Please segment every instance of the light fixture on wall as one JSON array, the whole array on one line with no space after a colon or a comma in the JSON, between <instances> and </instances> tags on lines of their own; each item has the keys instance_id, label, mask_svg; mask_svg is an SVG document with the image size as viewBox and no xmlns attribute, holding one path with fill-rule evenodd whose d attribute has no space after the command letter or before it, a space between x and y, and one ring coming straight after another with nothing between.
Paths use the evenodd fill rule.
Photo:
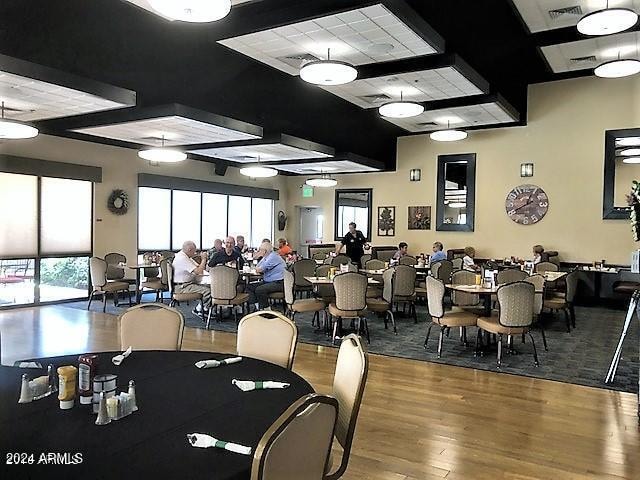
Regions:
<instances>
[{"instance_id":1,"label":"light fixture on wall","mask_svg":"<svg viewBox=\"0 0 640 480\"><path fill-rule=\"evenodd\" d=\"M534 164L532 163L523 163L521 164L520 175L522 177L532 177L534 174Z\"/></svg>"},{"instance_id":2,"label":"light fixture on wall","mask_svg":"<svg viewBox=\"0 0 640 480\"><path fill-rule=\"evenodd\" d=\"M306 180L304 184L314 187L327 188L336 186L338 182L333 178L331 178L329 174L324 173L318 177L313 177Z\"/></svg>"},{"instance_id":3,"label":"light fixture on wall","mask_svg":"<svg viewBox=\"0 0 640 480\"><path fill-rule=\"evenodd\" d=\"M160 14L173 20L176 20L195 23L205 23L219 20L227 16L231 9L231 0L149 0L152 8Z\"/></svg>"},{"instance_id":4,"label":"light fixture on wall","mask_svg":"<svg viewBox=\"0 0 640 480\"><path fill-rule=\"evenodd\" d=\"M348 63L341 61L331 60L330 55L330 49L328 49L327 56L327 60L319 60L306 63L300 70L300 77L306 82L317 85L341 85L349 83L353 81L357 78L357 71L355 67Z\"/></svg>"},{"instance_id":5,"label":"light fixture on wall","mask_svg":"<svg viewBox=\"0 0 640 480\"><path fill-rule=\"evenodd\" d=\"M609 1L607 0L605 9L598 10L590 13L582 17L577 24L577 28L580 33L591 36L608 35L624 31L635 25L638 19L638 15L632 10L625 8L609 8Z\"/></svg>"},{"instance_id":6,"label":"light fixture on wall","mask_svg":"<svg viewBox=\"0 0 640 480\"><path fill-rule=\"evenodd\" d=\"M381 116L389 118L408 118L417 116L423 113L425 109L423 105L419 103L410 101L403 101L403 93L401 90L400 95L400 101L394 101L383 104L378 110Z\"/></svg>"},{"instance_id":7,"label":"light fixture on wall","mask_svg":"<svg viewBox=\"0 0 640 480\"><path fill-rule=\"evenodd\" d=\"M187 154L177 149L165 147L165 138L163 134L161 147L156 147L146 148L138 151L138 156L143 159L153 162L160 163L175 163L183 161L187 159Z\"/></svg>"},{"instance_id":8,"label":"light fixture on wall","mask_svg":"<svg viewBox=\"0 0 640 480\"><path fill-rule=\"evenodd\" d=\"M273 168L263 166L260 162L260 157L257 158L257 163L255 164L240 168L240 174L253 178L266 178L273 177L278 175L278 171Z\"/></svg>"},{"instance_id":9,"label":"light fixture on wall","mask_svg":"<svg viewBox=\"0 0 640 480\"><path fill-rule=\"evenodd\" d=\"M622 161L623 163L628 164L640 164L640 157L625 157Z\"/></svg>"},{"instance_id":10,"label":"light fixture on wall","mask_svg":"<svg viewBox=\"0 0 640 480\"><path fill-rule=\"evenodd\" d=\"M411 169L410 172L410 181L414 182L415 181L421 181L421 169Z\"/></svg>"},{"instance_id":11,"label":"light fixture on wall","mask_svg":"<svg viewBox=\"0 0 640 480\"><path fill-rule=\"evenodd\" d=\"M633 75L640 72L640 61L633 59L620 59L620 54L618 51L618 58L615 60L605 62L597 66L594 70L595 75L602 78L619 78Z\"/></svg>"},{"instance_id":12,"label":"light fixture on wall","mask_svg":"<svg viewBox=\"0 0 640 480\"><path fill-rule=\"evenodd\" d=\"M1 107L0 130L0 139L26 139L36 137L40 133L38 129L28 124L18 121L5 119L5 105L2 101Z\"/></svg>"},{"instance_id":13,"label":"light fixture on wall","mask_svg":"<svg viewBox=\"0 0 640 480\"><path fill-rule=\"evenodd\" d=\"M457 141L461 140L466 139L468 135L466 131L457 129L451 129L449 120L447 122L447 129L435 131L430 134L430 138L435 141L441 141L446 142Z\"/></svg>"}]
</instances>

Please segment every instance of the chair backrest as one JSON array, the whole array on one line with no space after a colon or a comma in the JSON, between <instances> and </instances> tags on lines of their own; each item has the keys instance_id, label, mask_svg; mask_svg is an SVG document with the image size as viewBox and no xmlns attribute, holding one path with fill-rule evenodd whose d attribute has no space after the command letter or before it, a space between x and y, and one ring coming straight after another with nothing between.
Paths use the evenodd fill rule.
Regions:
<instances>
[{"instance_id":1,"label":"chair backrest","mask_svg":"<svg viewBox=\"0 0 640 480\"><path fill-rule=\"evenodd\" d=\"M443 302L445 291L445 284L440 280L432 276L428 276L426 279L426 283L428 307L430 316L436 318L442 318L444 315L444 309Z\"/></svg>"},{"instance_id":2,"label":"chair backrest","mask_svg":"<svg viewBox=\"0 0 640 480\"><path fill-rule=\"evenodd\" d=\"M161 281L162 285L167 286L169 285L169 270L171 263L170 259L166 258L164 258L160 263L160 271Z\"/></svg>"},{"instance_id":3,"label":"chair backrest","mask_svg":"<svg viewBox=\"0 0 640 480\"><path fill-rule=\"evenodd\" d=\"M159 303L139 305L129 308L119 316L121 332L121 348L124 350L131 346L133 350L181 350L184 326L184 318L181 312L175 309Z\"/></svg>"},{"instance_id":4,"label":"chair backrest","mask_svg":"<svg viewBox=\"0 0 640 480\"><path fill-rule=\"evenodd\" d=\"M392 303L394 293L395 269L389 268L384 271L382 275L383 285L382 298L388 303Z\"/></svg>"},{"instance_id":5,"label":"chair backrest","mask_svg":"<svg viewBox=\"0 0 640 480\"><path fill-rule=\"evenodd\" d=\"M432 271L432 275L445 283L449 283L451 275L453 271L453 263L449 260L443 260L438 262L437 262L431 266Z\"/></svg>"},{"instance_id":6,"label":"chair backrest","mask_svg":"<svg viewBox=\"0 0 640 480\"><path fill-rule=\"evenodd\" d=\"M324 260L326 257L327 253L323 252L316 252L312 254L312 258L314 261L317 260Z\"/></svg>"},{"instance_id":7,"label":"chair backrest","mask_svg":"<svg viewBox=\"0 0 640 480\"><path fill-rule=\"evenodd\" d=\"M309 257L313 259L323 259L330 253L336 250L336 244L308 244Z\"/></svg>"},{"instance_id":8,"label":"chair backrest","mask_svg":"<svg viewBox=\"0 0 640 480\"><path fill-rule=\"evenodd\" d=\"M388 246L390 247L373 247L372 254L373 258L378 259L384 262L389 262L393 257L397 250L397 247Z\"/></svg>"},{"instance_id":9,"label":"chair backrest","mask_svg":"<svg viewBox=\"0 0 640 480\"><path fill-rule=\"evenodd\" d=\"M237 337L237 351L239 355L251 357L270 362L291 369L293 364L298 334L297 326L289 319L278 312L272 311L259 311L242 318L238 324Z\"/></svg>"},{"instance_id":10,"label":"chair backrest","mask_svg":"<svg viewBox=\"0 0 640 480\"><path fill-rule=\"evenodd\" d=\"M526 327L531 325L533 320L534 308L535 287L530 283L522 281L523 282L514 282L500 286L497 291L497 297L499 305L499 323L504 326L509 327Z\"/></svg>"},{"instance_id":11,"label":"chair backrest","mask_svg":"<svg viewBox=\"0 0 640 480\"><path fill-rule=\"evenodd\" d=\"M295 300L294 293L294 275L288 270L284 270L284 295L286 304L289 306L293 305Z\"/></svg>"},{"instance_id":12,"label":"chair backrest","mask_svg":"<svg viewBox=\"0 0 640 480\"><path fill-rule=\"evenodd\" d=\"M574 300L576 294L578 283L578 270L574 270L566 275L565 279L566 287L566 296L565 298L567 302L572 303Z\"/></svg>"},{"instance_id":13,"label":"chair backrest","mask_svg":"<svg viewBox=\"0 0 640 480\"><path fill-rule=\"evenodd\" d=\"M326 479L337 479L344 473L347 467L360 406L362 401L368 373L368 357L360 337L354 334L350 334L343 338L338 354L333 385L333 395L338 401L339 405L338 418L335 431L335 436L343 450L341 461L337 470L327 475Z\"/></svg>"},{"instance_id":14,"label":"chair backrest","mask_svg":"<svg viewBox=\"0 0 640 480\"><path fill-rule=\"evenodd\" d=\"M533 284L536 291L534 298L534 302L533 311L534 315L538 315L542 312L544 300L544 293L545 279L541 274L536 274L531 276L527 276L523 281ZM540 290L540 293L536 292Z\"/></svg>"},{"instance_id":15,"label":"chair backrest","mask_svg":"<svg viewBox=\"0 0 640 480\"><path fill-rule=\"evenodd\" d=\"M146 267L148 268L143 268L143 276L147 278L147 279L152 278L157 278L160 272L158 267Z\"/></svg>"},{"instance_id":16,"label":"chair backrest","mask_svg":"<svg viewBox=\"0 0 640 480\"><path fill-rule=\"evenodd\" d=\"M381 260L375 259L369 259L364 265L366 270L380 270L384 269L386 263Z\"/></svg>"},{"instance_id":17,"label":"chair backrest","mask_svg":"<svg viewBox=\"0 0 640 480\"><path fill-rule=\"evenodd\" d=\"M372 255L370 254L366 254L361 257L361 263L363 266L367 262L372 259Z\"/></svg>"},{"instance_id":18,"label":"chair backrest","mask_svg":"<svg viewBox=\"0 0 640 480\"><path fill-rule=\"evenodd\" d=\"M402 265L410 266L414 266L418 263L416 258L412 256L407 255L402 257L399 260L399 264Z\"/></svg>"},{"instance_id":19,"label":"chair backrest","mask_svg":"<svg viewBox=\"0 0 640 480\"><path fill-rule=\"evenodd\" d=\"M321 284L316 286L315 290L317 295L323 298L331 297L335 296L334 288L332 284ZM324 264L318 266L315 272L315 276L320 277L327 277L332 267L331 265Z\"/></svg>"},{"instance_id":20,"label":"chair backrest","mask_svg":"<svg viewBox=\"0 0 640 480\"><path fill-rule=\"evenodd\" d=\"M221 300L231 300L237 296L237 284L239 276L239 273L237 269L224 265L218 265L210 269L211 291L211 295L212 299Z\"/></svg>"},{"instance_id":21,"label":"chair backrest","mask_svg":"<svg viewBox=\"0 0 640 480\"><path fill-rule=\"evenodd\" d=\"M292 267L294 278L294 285L297 287L309 287L312 285L303 277L313 276L316 268L316 264L315 260L309 259L302 259L293 263Z\"/></svg>"},{"instance_id":22,"label":"chair backrest","mask_svg":"<svg viewBox=\"0 0 640 480\"><path fill-rule=\"evenodd\" d=\"M167 259L171 261L175 258L176 253L172 251L164 251L160 252L163 259Z\"/></svg>"},{"instance_id":23,"label":"chair backrest","mask_svg":"<svg viewBox=\"0 0 640 480\"><path fill-rule=\"evenodd\" d=\"M458 306L474 306L480 304L480 299L478 294L469 293L452 290L451 295L452 304ZM475 283L476 274L472 272L463 270L453 271L451 278L451 283L458 285L474 285Z\"/></svg>"},{"instance_id":24,"label":"chair backrest","mask_svg":"<svg viewBox=\"0 0 640 480\"><path fill-rule=\"evenodd\" d=\"M331 265L335 266L339 266L343 264L351 262L350 256L349 258L348 256L341 254L331 258Z\"/></svg>"},{"instance_id":25,"label":"chair backrest","mask_svg":"<svg viewBox=\"0 0 640 480\"><path fill-rule=\"evenodd\" d=\"M168 260L165 264L166 271L167 285L168 290L170 295L174 295L173 294L175 290L174 275L174 269L172 263L173 262ZM161 262L161 269L163 264Z\"/></svg>"},{"instance_id":26,"label":"chair backrest","mask_svg":"<svg viewBox=\"0 0 640 480\"><path fill-rule=\"evenodd\" d=\"M323 480L329 458L338 412L338 401L332 397L310 393L296 401L272 424L262 437L254 453L250 480Z\"/></svg>"},{"instance_id":27,"label":"chair backrest","mask_svg":"<svg viewBox=\"0 0 640 480\"><path fill-rule=\"evenodd\" d=\"M93 287L103 287L107 282L106 274L107 270L107 263L105 260L98 257L91 257L89 262L91 281Z\"/></svg>"},{"instance_id":28,"label":"chair backrest","mask_svg":"<svg viewBox=\"0 0 640 480\"><path fill-rule=\"evenodd\" d=\"M395 267L394 288L393 286L394 296L412 296L415 292L416 271L413 266L403 265L399 265Z\"/></svg>"},{"instance_id":29,"label":"chair backrest","mask_svg":"<svg viewBox=\"0 0 640 480\"><path fill-rule=\"evenodd\" d=\"M547 262L541 262L535 265L535 272L538 273L544 273L548 271L556 272L559 271L559 267L555 263Z\"/></svg>"},{"instance_id":30,"label":"chair backrest","mask_svg":"<svg viewBox=\"0 0 640 480\"><path fill-rule=\"evenodd\" d=\"M355 272L345 272L335 276L333 282L336 298L335 304L338 309L346 311L360 311L365 309L366 305L366 292L368 284L368 279L366 275Z\"/></svg>"},{"instance_id":31,"label":"chair backrest","mask_svg":"<svg viewBox=\"0 0 640 480\"><path fill-rule=\"evenodd\" d=\"M359 270L357 265L351 262L348 262L347 264L348 272L358 272Z\"/></svg>"},{"instance_id":32,"label":"chair backrest","mask_svg":"<svg viewBox=\"0 0 640 480\"><path fill-rule=\"evenodd\" d=\"M105 255L104 259L107 263L109 265L116 265L122 262L122 263L126 263L127 259L125 255L120 253L109 253Z\"/></svg>"},{"instance_id":33,"label":"chair backrest","mask_svg":"<svg viewBox=\"0 0 640 480\"><path fill-rule=\"evenodd\" d=\"M127 260L125 255L118 253L109 253L105 255L104 259L107 263L107 280L118 280L124 278L125 274L125 269L119 266L120 263L126 263Z\"/></svg>"},{"instance_id":34,"label":"chair backrest","mask_svg":"<svg viewBox=\"0 0 640 480\"><path fill-rule=\"evenodd\" d=\"M520 281L524 281L529 275L524 271L519 269L513 268L508 268L510 269L505 269L498 272L496 279L497 284L500 285Z\"/></svg>"},{"instance_id":35,"label":"chair backrest","mask_svg":"<svg viewBox=\"0 0 640 480\"><path fill-rule=\"evenodd\" d=\"M453 271L462 270L463 266L463 258L461 257L457 257L452 260L451 259L452 265Z\"/></svg>"}]
</instances>

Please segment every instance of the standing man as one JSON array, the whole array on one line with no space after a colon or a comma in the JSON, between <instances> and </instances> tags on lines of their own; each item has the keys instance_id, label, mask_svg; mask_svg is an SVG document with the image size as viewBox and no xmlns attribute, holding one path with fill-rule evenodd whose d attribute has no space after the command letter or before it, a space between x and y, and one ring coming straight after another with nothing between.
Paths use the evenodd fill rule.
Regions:
<instances>
[{"instance_id":1,"label":"standing man","mask_svg":"<svg viewBox=\"0 0 640 480\"><path fill-rule=\"evenodd\" d=\"M362 232L356 229L356 224L352 221L349 225L349 230L336 248L336 254L340 253L342 246L346 246L346 254L351 260L355 264L359 267L361 267L361 259L364 254L364 249L370 246L366 243L366 239Z\"/></svg>"},{"instance_id":2,"label":"standing man","mask_svg":"<svg viewBox=\"0 0 640 480\"><path fill-rule=\"evenodd\" d=\"M279 254L273 251L273 245L269 242L263 242L260 247L259 253L262 257L256 268L256 272L263 274L263 282L249 284L248 288L249 298L249 305L257 302L260 309L266 309L269 305L269 299L268 294L276 292L284 292L284 273L286 266L285 262Z\"/></svg>"},{"instance_id":3,"label":"standing man","mask_svg":"<svg viewBox=\"0 0 640 480\"><path fill-rule=\"evenodd\" d=\"M212 256L208 263L209 268L218 265L226 265L231 266L234 268L242 269L244 264L244 260L240 252L235 247L235 240L231 235L225 239L225 248Z\"/></svg>"},{"instance_id":4,"label":"standing man","mask_svg":"<svg viewBox=\"0 0 640 480\"><path fill-rule=\"evenodd\" d=\"M196 292L202 294L203 312L198 312L195 307L193 313L197 315L204 314L210 308L211 300L211 290L209 285L201 285L196 282L196 277L204 273L207 263L208 256L206 252L201 252L201 262L198 264L193 258L197 254L196 244L192 241L186 241L183 245L182 250L177 253L172 263L174 271L174 280L176 293L191 293Z\"/></svg>"}]
</instances>

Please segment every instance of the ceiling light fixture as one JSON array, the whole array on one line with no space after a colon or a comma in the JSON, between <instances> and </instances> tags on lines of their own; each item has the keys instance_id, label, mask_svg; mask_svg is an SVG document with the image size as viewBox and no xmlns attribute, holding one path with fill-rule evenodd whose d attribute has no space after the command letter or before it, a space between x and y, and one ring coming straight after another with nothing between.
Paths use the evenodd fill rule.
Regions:
<instances>
[{"instance_id":1,"label":"ceiling light fixture","mask_svg":"<svg viewBox=\"0 0 640 480\"><path fill-rule=\"evenodd\" d=\"M310 178L305 181L305 184L310 186L323 188L327 188L336 186L338 182L327 174L323 173L320 177L316 177Z\"/></svg>"},{"instance_id":2,"label":"ceiling light fixture","mask_svg":"<svg viewBox=\"0 0 640 480\"><path fill-rule=\"evenodd\" d=\"M640 157L627 157L623 159L622 162L626 164L640 164Z\"/></svg>"},{"instance_id":3,"label":"ceiling light fixture","mask_svg":"<svg viewBox=\"0 0 640 480\"><path fill-rule=\"evenodd\" d=\"M466 131L457 129L450 129L450 124L447 120L447 129L443 130L435 131L430 134L430 138L435 141L441 141L446 142L457 141L461 140L466 139L468 135Z\"/></svg>"},{"instance_id":4,"label":"ceiling light fixture","mask_svg":"<svg viewBox=\"0 0 640 480\"><path fill-rule=\"evenodd\" d=\"M381 116L389 118L408 118L417 116L423 113L425 109L423 105L419 103L410 101L403 101L403 93L401 90L400 95L400 101L389 102L379 107L379 112Z\"/></svg>"},{"instance_id":5,"label":"ceiling light fixture","mask_svg":"<svg viewBox=\"0 0 640 480\"><path fill-rule=\"evenodd\" d=\"M607 1L606 8L589 13L580 19L576 27L580 33L591 36L608 35L624 31L635 25L638 19L638 15L632 10L625 8L609 8L609 2Z\"/></svg>"},{"instance_id":6,"label":"ceiling light fixture","mask_svg":"<svg viewBox=\"0 0 640 480\"><path fill-rule=\"evenodd\" d=\"M278 175L278 171L276 169L268 167L264 167L260 162L260 158L258 155L257 164L250 165L246 167L240 168L240 174L253 178L266 178L273 177Z\"/></svg>"},{"instance_id":7,"label":"ceiling light fixture","mask_svg":"<svg viewBox=\"0 0 640 480\"><path fill-rule=\"evenodd\" d=\"M205 23L219 20L227 16L231 9L231 0L148 0L154 10L164 16L174 20L196 23Z\"/></svg>"},{"instance_id":8,"label":"ceiling light fixture","mask_svg":"<svg viewBox=\"0 0 640 480\"><path fill-rule=\"evenodd\" d=\"M165 138L163 134L162 139L162 143L161 147L146 148L138 151L138 156L143 159L153 162L160 163L175 163L183 161L187 159L187 154L179 150L165 147Z\"/></svg>"},{"instance_id":9,"label":"ceiling light fixture","mask_svg":"<svg viewBox=\"0 0 640 480\"><path fill-rule=\"evenodd\" d=\"M640 72L640 61L633 59L620 59L620 55L618 52L618 59L602 63L594 69L594 74L599 77L604 78L619 78L633 75Z\"/></svg>"},{"instance_id":10,"label":"ceiling light fixture","mask_svg":"<svg viewBox=\"0 0 640 480\"><path fill-rule=\"evenodd\" d=\"M4 113L5 109L5 105L2 101L1 108L0 131L0 139L26 139L36 137L40 133L38 129L28 124L18 121L5 119Z\"/></svg>"},{"instance_id":11,"label":"ceiling light fixture","mask_svg":"<svg viewBox=\"0 0 640 480\"><path fill-rule=\"evenodd\" d=\"M329 86L336 85L341 85L349 83L353 81L357 78L357 71L355 67L348 63L340 61L331 60L330 55L330 49L328 49L327 56L327 60L319 60L306 63L300 70L300 77L305 81L312 84Z\"/></svg>"}]
</instances>

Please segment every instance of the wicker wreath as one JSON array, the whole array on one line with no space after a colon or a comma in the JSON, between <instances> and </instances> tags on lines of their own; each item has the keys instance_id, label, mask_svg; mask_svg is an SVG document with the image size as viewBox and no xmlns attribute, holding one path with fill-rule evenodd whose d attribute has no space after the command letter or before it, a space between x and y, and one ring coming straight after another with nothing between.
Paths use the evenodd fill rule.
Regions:
<instances>
[{"instance_id":1,"label":"wicker wreath","mask_svg":"<svg viewBox=\"0 0 640 480\"><path fill-rule=\"evenodd\" d=\"M128 212L129 204L128 194L124 190L114 189L110 195L107 204L109 211L117 215L123 215Z\"/></svg>"}]
</instances>

